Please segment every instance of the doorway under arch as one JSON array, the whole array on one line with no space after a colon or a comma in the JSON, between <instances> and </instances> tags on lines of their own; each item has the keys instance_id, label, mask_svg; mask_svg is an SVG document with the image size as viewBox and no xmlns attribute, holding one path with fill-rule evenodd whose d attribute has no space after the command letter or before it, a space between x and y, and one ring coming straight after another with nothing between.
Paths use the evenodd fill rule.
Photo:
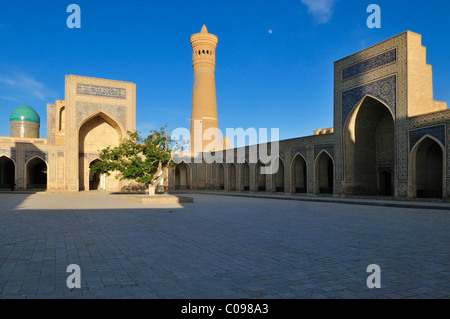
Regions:
<instances>
[{"instance_id":1,"label":"doorway under arch","mask_svg":"<svg viewBox=\"0 0 450 319\"><path fill-rule=\"evenodd\" d=\"M291 165L291 177L292 189L292 193L307 193L307 167L306 162L303 156L298 153L294 158Z\"/></svg>"},{"instance_id":2,"label":"doorway under arch","mask_svg":"<svg viewBox=\"0 0 450 319\"><path fill-rule=\"evenodd\" d=\"M175 189L189 189L190 183L189 184L190 176L190 172L189 167L186 163L182 162L175 167Z\"/></svg>"},{"instance_id":3,"label":"doorway under arch","mask_svg":"<svg viewBox=\"0 0 450 319\"><path fill-rule=\"evenodd\" d=\"M249 191L250 189L250 171L249 164L246 162L244 162L241 167L242 171L241 181L242 189L245 191Z\"/></svg>"},{"instance_id":4,"label":"doorway under arch","mask_svg":"<svg viewBox=\"0 0 450 319\"><path fill-rule=\"evenodd\" d=\"M266 165L263 165L261 161L258 161L255 167L255 191L260 192L264 192L267 190L266 185L266 174L262 174L260 169Z\"/></svg>"},{"instance_id":5,"label":"doorway under arch","mask_svg":"<svg viewBox=\"0 0 450 319\"><path fill-rule=\"evenodd\" d=\"M221 163L219 163L218 166L218 179L219 189L224 190L225 188L224 165Z\"/></svg>"},{"instance_id":6,"label":"doorway under arch","mask_svg":"<svg viewBox=\"0 0 450 319\"><path fill-rule=\"evenodd\" d=\"M88 162L88 158L96 157L101 150L109 146L117 146L123 136L122 130L119 124L105 113L100 112L85 120L79 128L79 190L90 190L90 163ZM106 190L117 190L121 188L121 182L115 178L115 174L113 172L111 176L105 177Z\"/></svg>"},{"instance_id":7,"label":"doorway under arch","mask_svg":"<svg viewBox=\"0 0 450 319\"><path fill-rule=\"evenodd\" d=\"M444 153L442 147L433 139L429 137L425 137L415 147L412 155L415 163L414 168L416 195L419 198L442 198L443 194L443 163Z\"/></svg>"},{"instance_id":8,"label":"doorway under arch","mask_svg":"<svg viewBox=\"0 0 450 319\"><path fill-rule=\"evenodd\" d=\"M394 136L394 118L389 108L379 100L370 96L366 96L362 101L350 114L344 126L344 151L345 193L353 195L377 195L385 191L387 181L381 182L380 178L386 178L386 174L379 174L380 169L388 169L392 177L394 170L395 151Z\"/></svg>"},{"instance_id":9,"label":"doorway under arch","mask_svg":"<svg viewBox=\"0 0 450 319\"><path fill-rule=\"evenodd\" d=\"M26 190L47 190L47 165L45 161L39 157L34 157L26 163Z\"/></svg>"},{"instance_id":10,"label":"doorway under arch","mask_svg":"<svg viewBox=\"0 0 450 319\"><path fill-rule=\"evenodd\" d=\"M97 160L92 161L89 166L89 190L96 190L105 189L104 180L104 176L100 175L102 174L94 173L95 174L91 173L91 171L92 165L102 161L99 159L95 159Z\"/></svg>"},{"instance_id":11,"label":"doorway under arch","mask_svg":"<svg viewBox=\"0 0 450 319\"><path fill-rule=\"evenodd\" d=\"M272 182L273 186L272 190L275 192L284 192L285 189L284 184L284 163L279 157L277 158L278 162L278 168L277 172L272 175L273 180Z\"/></svg>"},{"instance_id":12,"label":"doorway under arch","mask_svg":"<svg viewBox=\"0 0 450 319\"><path fill-rule=\"evenodd\" d=\"M13 160L6 156L0 156L0 189L6 189L13 190L15 187L16 182L15 181L15 164Z\"/></svg>"},{"instance_id":13,"label":"doorway under arch","mask_svg":"<svg viewBox=\"0 0 450 319\"><path fill-rule=\"evenodd\" d=\"M390 172L387 171L383 171L379 173L378 183L379 181L378 190L380 196L392 196L393 194L393 189L392 176Z\"/></svg>"},{"instance_id":14,"label":"doorway under arch","mask_svg":"<svg viewBox=\"0 0 450 319\"><path fill-rule=\"evenodd\" d=\"M236 191L236 167L234 163L230 163L228 169L228 190L234 191L235 189Z\"/></svg>"},{"instance_id":15,"label":"doorway under arch","mask_svg":"<svg viewBox=\"0 0 450 319\"><path fill-rule=\"evenodd\" d=\"M333 161L330 155L326 152L322 151L316 159L315 166L315 192L318 194L334 194L334 166Z\"/></svg>"}]
</instances>

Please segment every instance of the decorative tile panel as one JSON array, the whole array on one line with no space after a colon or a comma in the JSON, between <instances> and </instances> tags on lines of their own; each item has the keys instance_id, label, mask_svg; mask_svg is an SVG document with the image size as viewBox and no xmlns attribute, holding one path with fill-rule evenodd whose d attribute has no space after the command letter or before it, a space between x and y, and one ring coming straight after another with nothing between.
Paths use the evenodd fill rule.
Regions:
<instances>
[{"instance_id":1,"label":"decorative tile panel","mask_svg":"<svg viewBox=\"0 0 450 319\"><path fill-rule=\"evenodd\" d=\"M76 125L78 126L83 120L87 118L94 113L102 110L106 112L122 125L122 127L126 128L126 111L124 107L120 106L107 105L90 103L82 102L77 102L77 116Z\"/></svg>"},{"instance_id":2,"label":"decorative tile panel","mask_svg":"<svg viewBox=\"0 0 450 319\"><path fill-rule=\"evenodd\" d=\"M397 56L397 51L398 50L394 49L379 55L346 68L342 70L342 81L358 75L368 72L372 70L391 63L396 62Z\"/></svg>"},{"instance_id":3,"label":"decorative tile panel","mask_svg":"<svg viewBox=\"0 0 450 319\"><path fill-rule=\"evenodd\" d=\"M358 103L367 95L370 95L383 101L391 110L394 115L396 114L396 75L377 81L342 92L342 123L344 124L346 120L350 113L356 105Z\"/></svg>"},{"instance_id":4,"label":"decorative tile panel","mask_svg":"<svg viewBox=\"0 0 450 319\"><path fill-rule=\"evenodd\" d=\"M419 129L411 131L409 131L409 150L411 151L412 149L421 138L427 134L434 137L442 143L442 145L445 145L445 126L443 125L439 125L441 126L436 126Z\"/></svg>"},{"instance_id":5,"label":"decorative tile panel","mask_svg":"<svg viewBox=\"0 0 450 319\"><path fill-rule=\"evenodd\" d=\"M290 150L291 159L293 159L296 154L301 154L306 160L307 156L307 147L305 146L301 146L303 147L295 147Z\"/></svg>"},{"instance_id":6,"label":"decorative tile panel","mask_svg":"<svg viewBox=\"0 0 450 319\"><path fill-rule=\"evenodd\" d=\"M77 94L88 95L100 96L105 97L110 97L115 98L126 99L126 89L122 88L117 88L100 86L78 83L77 88Z\"/></svg>"},{"instance_id":7,"label":"decorative tile panel","mask_svg":"<svg viewBox=\"0 0 450 319\"><path fill-rule=\"evenodd\" d=\"M16 152L15 150L7 149L0 149L0 158L3 155L5 155L11 158L14 162L18 161L16 159Z\"/></svg>"},{"instance_id":8,"label":"decorative tile panel","mask_svg":"<svg viewBox=\"0 0 450 319\"><path fill-rule=\"evenodd\" d=\"M36 156L39 157L48 163L48 152L38 151L25 151L25 163L32 158Z\"/></svg>"},{"instance_id":9,"label":"decorative tile panel","mask_svg":"<svg viewBox=\"0 0 450 319\"><path fill-rule=\"evenodd\" d=\"M330 156L334 158L334 145L332 144L322 144L318 145L314 145L314 159L316 159L319 153L323 150L327 151L330 155Z\"/></svg>"},{"instance_id":10,"label":"decorative tile panel","mask_svg":"<svg viewBox=\"0 0 450 319\"><path fill-rule=\"evenodd\" d=\"M378 174L379 174L384 171L388 172L388 173L392 174L392 167L378 167Z\"/></svg>"}]
</instances>

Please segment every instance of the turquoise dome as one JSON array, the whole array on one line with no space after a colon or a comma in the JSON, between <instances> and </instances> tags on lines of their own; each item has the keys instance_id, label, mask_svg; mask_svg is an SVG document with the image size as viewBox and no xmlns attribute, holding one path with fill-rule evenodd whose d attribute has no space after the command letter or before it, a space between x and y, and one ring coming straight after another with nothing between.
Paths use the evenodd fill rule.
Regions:
<instances>
[{"instance_id":1,"label":"turquoise dome","mask_svg":"<svg viewBox=\"0 0 450 319\"><path fill-rule=\"evenodd\" d=\"M31 122L35 123L40 124L40 118L37 112L32 108L26 104L24 104L14 109L16 110L13 110L10 116L10 122L19 121Z\"/></svg>"}]
</instances>

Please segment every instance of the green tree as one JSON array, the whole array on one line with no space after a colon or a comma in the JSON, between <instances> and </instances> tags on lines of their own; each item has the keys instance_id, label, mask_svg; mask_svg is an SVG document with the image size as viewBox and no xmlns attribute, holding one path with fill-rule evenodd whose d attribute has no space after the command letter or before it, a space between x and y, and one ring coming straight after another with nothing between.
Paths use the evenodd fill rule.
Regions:
<instances>
[{"instance_id":1,"label":"green tree","mask_svg":"<svg viewBox=\"0 0 450 319\"><path fill-rule=\"evenodd\" d=\"M172 141L167 131L167 126L161 127L159 131L151 130L149 136L145 138L141 137L138 132L127 132L127 137L120 140L119 146L110 146L100 151L100 161L92 165L91 169L91 173L103 174L110 176L112 172L118 172L116 178L122 180L128 180L146 184L149 188L149 195L154 195L157 184L163 176L164 169L168 168L172 166L171 153L171 145Z\"/></svg>"}]
</instances>

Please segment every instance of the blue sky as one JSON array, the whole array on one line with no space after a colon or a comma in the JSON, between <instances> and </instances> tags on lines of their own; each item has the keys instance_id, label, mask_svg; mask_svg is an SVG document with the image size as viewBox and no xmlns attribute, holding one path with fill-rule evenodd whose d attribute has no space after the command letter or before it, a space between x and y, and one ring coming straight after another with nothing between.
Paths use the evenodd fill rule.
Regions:
<instances>
[{"instance_id":1,"label":"blue sky","mask_svg":"<svg viewBox=\"0 0 450 319\"><path fill-rule=\"evenodd\" d=\"M266 0L262 1L244 0L178 0L164 1L120 0L24 1L2 1L0 8L0 108L3 115L0 119L0 136L9 136L9 113L25 101L41 115L41 137L46 137L46 103L54 103L55 99L64 99L64 75L71 74L134 82L137 86L137 129L144 133L168 123L170 130L180 127L189 128L193 80L192 57L189 36L200 31L203 24L207 25L209 32L218 35L219 41L216 56L216 84L219 126L224 132L227 127L280 128L280 139L311 135L314 129L333 126L333 62L406 30L422 34L423 45L427 47L427 62L433 66L434 98L450 103L449 28L450 1L436 0L423 1L391 0ZM81 29L68 29L66 8L73 2L81 7ZM373 2L381 7L381 29L368 29L366 8Z\"/></svg>"}]
</instances>

